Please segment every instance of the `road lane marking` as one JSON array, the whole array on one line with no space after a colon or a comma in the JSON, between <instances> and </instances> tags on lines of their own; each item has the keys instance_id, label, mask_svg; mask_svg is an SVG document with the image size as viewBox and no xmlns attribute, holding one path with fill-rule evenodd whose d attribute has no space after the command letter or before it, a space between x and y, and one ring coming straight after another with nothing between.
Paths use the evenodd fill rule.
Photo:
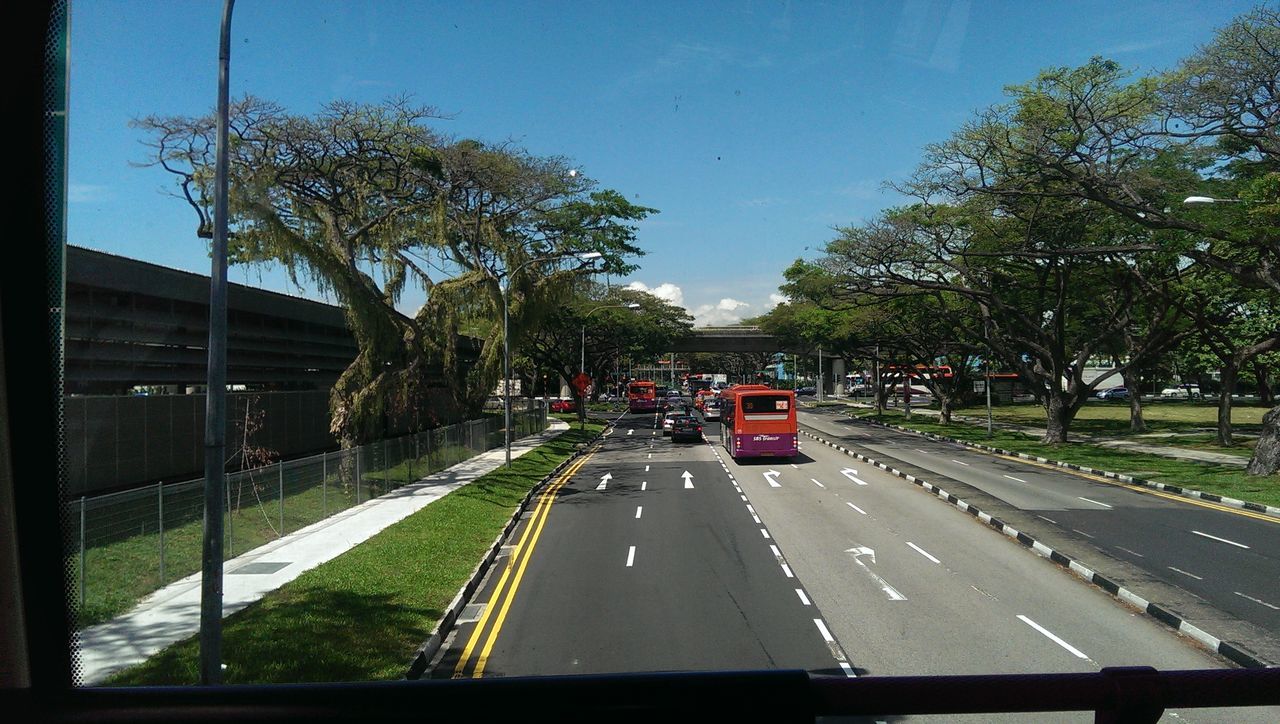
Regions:
<instances>
[{"instance_id":1,"label":"road lane marking","mask_svg":"<svg viewBox=\"0 0 1280 724\"><path fill-rule=\"evenodd\" d=\"M642 481L641 490L646 492L647 488L647 481Z\"/></svg>"},{"instance_id":2,"label":"road lane marking","mask_svg":"<svg viewBox=\"0 0 1280 724\"><path fill-rule=\"evenodd\" d=\"M1222 538L1198 531L1192 530L1191 532L1198 535L1235 546L1244 549L1250 549L1250 546Z\"/></svg>"},{"instance_id":3,"label":"road lane marking","mask_svg":"<svg viewBox=\"0 0 1280 724\"><path fill-rule=\"evenodd\" d=\"M781 566L787 578L795 578L791 570L787 564L783 563Z\"/></svg>"},{"instance_id":4,"label":"road lane marking","mask_svg":"<svg viewBox=\"0 0 1280 724\"><path fill-rule=\"evenodd\" d=\"M794 589L801 601L803 606L810 606L811 604L810 600L807 597L802 589Z\"/></svg>"},{"instance_id":5,"label":"road lane marking","mask_svg":"<svg viewBox=\"0 0 1280 724\"><path fill-rule=\"evenodd\" d=\"M832 636L822 620L823 619L813 619L814 622L819 630L821 635L825 642L834 644L835 640Z\"/></svg>"},{"instance_id":6,"label":"road lane marking","mask_svg":"<svg viewBox=\"0 0 1280 724\"><path fill-rule=\"evenodd\" d=\"M1139 557L1145 557L1144 555L1137 552L1121 546L1116 546L1117 550L1118 549Z\"/></svg>"},{"instance_id":7,"label":"road lane marking","mask_svg":"<svg viewBox=\"0 0 1280 724\"><path fill-rule=\"evenodd\" d=\"M958 460L952 459L951 458L951 462L957 463L962 465L965 466L970 466L970 464Z\"/></svg>"},{"instance_id":8,"label":"road lane marking","mask_svg":"<svg viewBox=\"0 0 1280 724\"><path fill-rule=\"evenodd\" d=\"M923 450L921 449L915 448L914 450L925 454L929 454L928 451Z\"/></svg>"},{"instance_id":9,"label":"road lane marking","mask_svg":"<svg viewBox=\"0 0 1280 724\"><path fill-rule=\"evenodd\" d=\"M1056 525L1059 524L1055 521L1046 517L1041 515L1037 515L1037 517Z\"/></svg>"},{"instance_id":10,"label":"road lane marking","mask_svg":"<svg viewBox=\"0 0 1280 724\"><path fill-rule=\"evenodd\" d=\"M692 481L692 476L686 469L681 476L684 480L684 489L690 489L694 488Z\"/></svg>"},{"instance_id":11,"label":"road lane marking","mask_svg":"<svg viewBox=\"0 0 1280 724\"><path fill-rule=\"evenodd\" d=\"M633 435L633 434L635 430L633 429L629 429L627 434L628 436Z\"/></svg>"},{"instance_id":12,"label":"road lane marking","mask_svg":"<svg viewBox=\"0 0 1280 724\"><path fill-rule=\"evenodd\" d=\"M1081 496L1076 496L1081 500L1097 505L1110 509L1114 507L1110 505Z\"/></svg>"},{"instance_id":13,"label":"road lane marking","mask_svg":"<svg viewBox=\"0 0 1280 724\"><path fill-rule=\"evenodd\" d=\"M845 673L847 678L857 678L856 672L854 670L851 665L845 662L840 662L840 666ZM877 720L877 724L886 724L885 722Z\"/></svg>"},{"instance_id":14,"label":"road lane marking","mask_svg":"<svg viewBox=\"0 0 1280 724\"><path fill-rule=\"evenodd\" d=\"M744 495L741 495L740 497L743 502L745 502L749 499Z\"/></svg>"},{"instance_id":15,"label":"road lane marking","mask_svg":"<svg viewBox=\"0 0 1280 724\"><path fill-rule=\"evenodd\" d=\"M776 477L781 474L773 469L762 473L763 477L771 487L779 488L782 486L776 481Z\"/></svg>"},{"instance_id":16,"label":"road lane marking","mask_svg":"<svg viewBox=\"0 0 1280 724\"><path fill-rule=\"evenodd\" d=\"M825 489L825 485L815 479L811 478L811 481L820 487Z\"/></svg>"},{"instance_id":17,"label":"road lane marking","mask_svg":"<svg viewBox=\"0 0 1280 724\"><path fill-rule=\"evenodd\" d=\"M757 513L756 512L752 505L748 504L746 507L748 511L752 513L753 514Z\"/></svg>"},{"instance_id":18,"label":"road lane marking","mask_svg":"<svg viewBox=\"0 0 1280 724\"><path fill-rule=\"evenodd\" d=\"M596 488L594 488L598 491L602 491L606 489L607 482L612 478L611 473L605 473L602 477L600 482Z\"/></svg>"},{"instance_id":19,"label":"road lane marking","mask_svg":"<svg viewBox=\"0 0 1280 724\"><path fill-rule=\"evenodd\" d=\"M637 506L637 508L635 516L636 519L640 519L642 514L643 507L641 506Z\"/></svg>"},{"instance_id":20,"label":"road lane marking","mask_svg":"<svg viewBox=\"0 0 1280 724\"><path fill-rule=\"evenodd\" d=\"M936 558L915 544L908 541L907 544L909 546L928 559L934 563L939 565L940 561Z\"/></svg>"},{"instance_id":21,"label":"road lane marking","mask_svg":"<svg viewBox=\"0 0 1280 724\"><path fill-rule=\"evenodd\" d=\"M1091 535L1083 531L1076 529L1072 529L1072 531L1091 539L1095 538Z\"/></svg>"},{"instance_id":22,"label":"road lane marking","mask_svg":"<svg viewBox=\"0 0 1280 724\"><path fill-rule=\"evenodd\" d=\"M480 678L527 566L557 494L594 454L594 449L568 468L555 483L542 493L532 516L503 571L480 620L476 625L455 668L453 678L461 678L473 652L481 639L492 614L496 611L488 636L478 655L472 677ZM496 605L500 600L501 606Z\"/></svg>"},{"instance_id":23,"label":"road lane marking","mask_svg":"<svg viewBox=\"0 0 1280 724\"><path fill-rule=\"evenodd\" d=\"M753 514L751 516L753 520L756 524L761 524L762 522L760 518L757 515Z\"/></svg>"},{"instance_id":24,"label":"road lane marking","mask_svg":"<svg viewBox=\"0 0 1280 724\"><path fill-rule=\"evenodd\" d=\"M840 471L842 475L843 475L855 483L862 486L868 485L868 483L857 477L858 470L850 468L845 468Z\"/></svg>"},{"instance_id":25,"label":"road lane marking","mask_svg":"<svg viewBox=\"0 0 1280 724\"><path fill-rule=\"evenodd\" d=\"M781 563L783 559L782 555L779 548L775 545L770 544L770 548L776 559Z\"/></svg>"},{"instance_id":26,"label":"road lane marking","mask_svg":"<svg viewBox=\"0 0 1280 724\"><path fill-rule=\"evenodd\" d=\"M648 453L647 455L647 459L651 459L652 457L652 453Z\"/></svg>"},{"instance_id":27,"label":"road lane marking","mask_svg":"<svg viewBox=\"0 0 1280 724\"><path fill-rule=\"evenodd\" d=\"M1234 594L1249 600L1275 610L1280 610L1280 607L1277 606L1237 591L1235 591Z\"/></svg>"},{"instance_id":28,"label":"road lane marking","mask_svg":"<svg viewBox=\"0 0 1280 724\"><path fill-rule=\"evenodd\" d=\"M1011 476L1006 474L1002 476L1004 477L1018 482L1027 483L1028 481L1017 477Z\"/></svg>"},{"instance_id":29,"label":"road lane marking","mask_svg":"<svg viewBox=\"0 0 1280 724\"><path fill-rule=\"evenodd\" d=\"M770 539L770 536L766 528L761 528L760 531L765 539Z\"/></svg>"},{"instance_id":30,"label":"road lane marking","mask_svg":"<svg viewBox=\"0 0 1280 724\"><path fill-rule=\"evenodd\" d=\"M626 567L633 567L634 558L635 556L636 546L630 546L626 564Z\"/></svg>"},{"instance_id":31,"label":"road lane marking","mask_svg":"<svg viewBox=\"0 0 1280 724\"><path fill-rule=\"evenodd\" d=\"M1021 620L1051 640L1081 659L1089 659L1086 655L1057 636L1024 615L1018 614L1017 618Z\"/></svg>"},{"instance_id":32,"label":"road lane marking","mask_svg":"<svg viewBox=\"0 0 1280 724\"><path fill-rule=\"evenodd\" d=\"M645 472L649 472L650 468L651 467L647 464L645 467Z\"/></svg>"},{"instance_id":33,"label":"road lane marking","mask_svg":"<svg viewBox=\"0 0 1280 724\"><path fill-rule=\"evenodd\" d=\"M798 467L796 464L792 463L791 466L794 469L798 469Z\"/></svg>"},{"instance_id":34,"label":"road lane marking","mask_svg":"<svg viewBox=\"0 0 1280 724\"><path fill-rule=\"evenodd\" d=\"M866 515L866 512L851 502L846 502L846 504L854 510L861 514Z\"/></svg>"},{"instance_id":35,"label":"road lane marking","mask_svg":"<svg viewBox=\"0 0 1280 724\"><path fill-rule=\"evenodd\" d=\"M866 547L855 547L844 551L853 555L854 562L869 576L874 580L891 601L904 601L908 598L900 592L872 570L866 563L861 560L861 556L869 555L873 563L875 562L875 553L873 549Z\"/></svg>"},{"instance_id":36,"label":"road lane marking","mask_svg":"<svg viewBox=\"0 0 1280 724\"><path fill-rule=\"evenodd\" d=\"M1188 576L1197 580L1204 580L1202 577L1177 568L1172 566L1168 566L1169 569L1184 575Z\"/></svg>"}]
</instances>

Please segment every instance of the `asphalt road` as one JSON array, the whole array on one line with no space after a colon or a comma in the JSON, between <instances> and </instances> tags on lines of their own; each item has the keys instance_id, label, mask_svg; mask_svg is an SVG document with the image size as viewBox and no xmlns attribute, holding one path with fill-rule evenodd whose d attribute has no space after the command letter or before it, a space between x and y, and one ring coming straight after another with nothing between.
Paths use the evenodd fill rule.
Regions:
<instances>
[{"instance_id":1,"label":"asphalt road","mask_svg":"<svg viewBox=\"0 0 1280 724\"><path fill-rule=\"evenodd\" d=\"M1154 581L1186 591L1228 617L1249 623L1280 639L1280 521L1265 515L1152 491L1147 492L1103 478L1070 473L1058 468L982 453L963 446L865 424L826 412L801 412L802 424L867 456L945 487L952 482L961 482L1027 514L1015 527L1031 534L1051 528L1059 538L1070 538L1089 560L1104 557L1141 572ZM1268 642L1255 642L1253 649L1269 648Z\"/></svg>"},{"instance_id":2,"label":"asphalt road","mask_svg":"<svg viewBox=\"0 0 1280 724\"><path fill-rule=\"evenodd\" d=\"M549 505L531 510L451 635L433 668L433 677L527 675L714 669L800 668L828 674L863 675L1096 671L1105 666L1148 665L1163 669L1220 668L1228 663L907 482L811 442L796 461L733 462L719 445L673 443L653 428L655 416L626 416L597 452L576 469ZM1177 721L1275 721L1280 709L1177 711ZM1089 716L1065 715L1034 720L1082 721ZM718 440L718 427L709 423L707 439Z\"/></svg>"}]
</instances>

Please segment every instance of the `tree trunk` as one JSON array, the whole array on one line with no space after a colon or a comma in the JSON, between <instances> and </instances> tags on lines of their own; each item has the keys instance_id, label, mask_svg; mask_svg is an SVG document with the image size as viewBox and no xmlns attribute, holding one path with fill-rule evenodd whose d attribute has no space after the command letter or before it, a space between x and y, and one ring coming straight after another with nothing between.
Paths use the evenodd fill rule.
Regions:
<instances>
[{"instance_id":1,"label":"tree trunk","mask_svg":"<svg viewBox=\"0 0 1280 724\"><path fill-rule=\"evenodd\" d=\"M1263 424L1254 453L1246 470L1249 475L1274 475L1280 472L1280 406L1275 406L1263 416Z\"/></svg>"},{"instance_id":2,"label":"tree trunk","mask_svg":"<svg viewBox=\"0 0 1280 724\"><path fill-rule=\"evenodd\" d=\"M1131 432L1136 433L1146 432L1147 428L1144 421L1139 389L1140 381L1137 374L1128 369L1122 374L1124 384L1129 393L1130 419Z\"/></svg>"},{"instance_id":3,"label":"tree trunk","mask_svg":"<svg viewBox=\"0 0 1280 724\"><path fill-rule=\"evenodd\" d=\"M1065 404L1060 395L1049 392L1046 397L1045 407L1046 411L1046 433L1040 442L1048 444L1060 444L1066 442L1070 423L1074 416L1075 410L1072 406Z\"/></svg>"},{"instance_id":4,"label":"tree trunk","mask_svg":"<svg viewBox=\"0 0 1280 724\"><path fill-rule=\"evenodd\" d=\"M1231 417L1232 405L1232 393L1234 389L1238 372L1237 364L1231 363L1221 367L1221 385L1219 396L1217 418L1217 444L1228 448L1234 445Z\"/></svg>"},{"instance_id":5,"label":"tree trunk","mask_svg":"<svg viewBox=\"0 0 1280 724\"><path fill-rule=\"evenodd\" d=\"M940 405L940 419L943 424L951 424L952 408L952 400L950 395L939 395Z\"/></svg>"},{"instance_id":6,"label":"tree trunk","mask_svg":"<svg viewBox=\"0 0 1280 724\"><path fill-rule=\"evenodd\" d=\"M1269 406L1275 405L1275 401L1274 392L1269 379L1269 367L1259 361L1256 357L1253 367L1255 373L1257 390L1261 404Z\"/></svg>"}]
</instances>

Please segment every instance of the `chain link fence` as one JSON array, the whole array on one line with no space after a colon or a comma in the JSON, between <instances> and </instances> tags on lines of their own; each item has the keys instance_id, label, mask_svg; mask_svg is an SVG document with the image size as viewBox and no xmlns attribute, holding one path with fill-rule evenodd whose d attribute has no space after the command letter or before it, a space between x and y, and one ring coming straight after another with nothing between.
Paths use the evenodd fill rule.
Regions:
<instances>
[{"instance_id":1,"label":"chain link fence","mask_svg":"<svg viewBox=\"0 0 1280 724\"><path fill-rule=\"evenodd\" d=\"M501 417L490 416L406 436L229 474L225 483L224 561L328 517L504 444ZM141 598L173 582L200 571L203 529L203 478L68 501L73 528L72 566L78 586L78 626L83 627L102 622L133 607ZM534 406L512 413L512 440L543 431L547 425L546 407Z\"/></svg>"}]
</instances>

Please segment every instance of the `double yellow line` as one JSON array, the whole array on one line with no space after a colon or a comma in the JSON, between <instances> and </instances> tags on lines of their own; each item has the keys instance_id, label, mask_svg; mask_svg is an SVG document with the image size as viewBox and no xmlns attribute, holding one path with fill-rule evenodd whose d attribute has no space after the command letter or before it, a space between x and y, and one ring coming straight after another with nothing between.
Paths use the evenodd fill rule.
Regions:
<instances>
[{"instance_id":1,"label":"double yellow line","mask_svg":"<svg viewBox=\"0 0 1280 724\"><path fill-rule=\"evenodd\" d=\"M598 447L568 466L557 479L540 494L536 508L517 545L510 556L501 576L479 621L474 628L456 665L452 678L463 678L482 638L485 642L479 650L470 677L481 678L504 621L549 514L551 506L559 491L596 452ZM489 633L485 638L486 627Z\"/></svg>"}]
</instances>

